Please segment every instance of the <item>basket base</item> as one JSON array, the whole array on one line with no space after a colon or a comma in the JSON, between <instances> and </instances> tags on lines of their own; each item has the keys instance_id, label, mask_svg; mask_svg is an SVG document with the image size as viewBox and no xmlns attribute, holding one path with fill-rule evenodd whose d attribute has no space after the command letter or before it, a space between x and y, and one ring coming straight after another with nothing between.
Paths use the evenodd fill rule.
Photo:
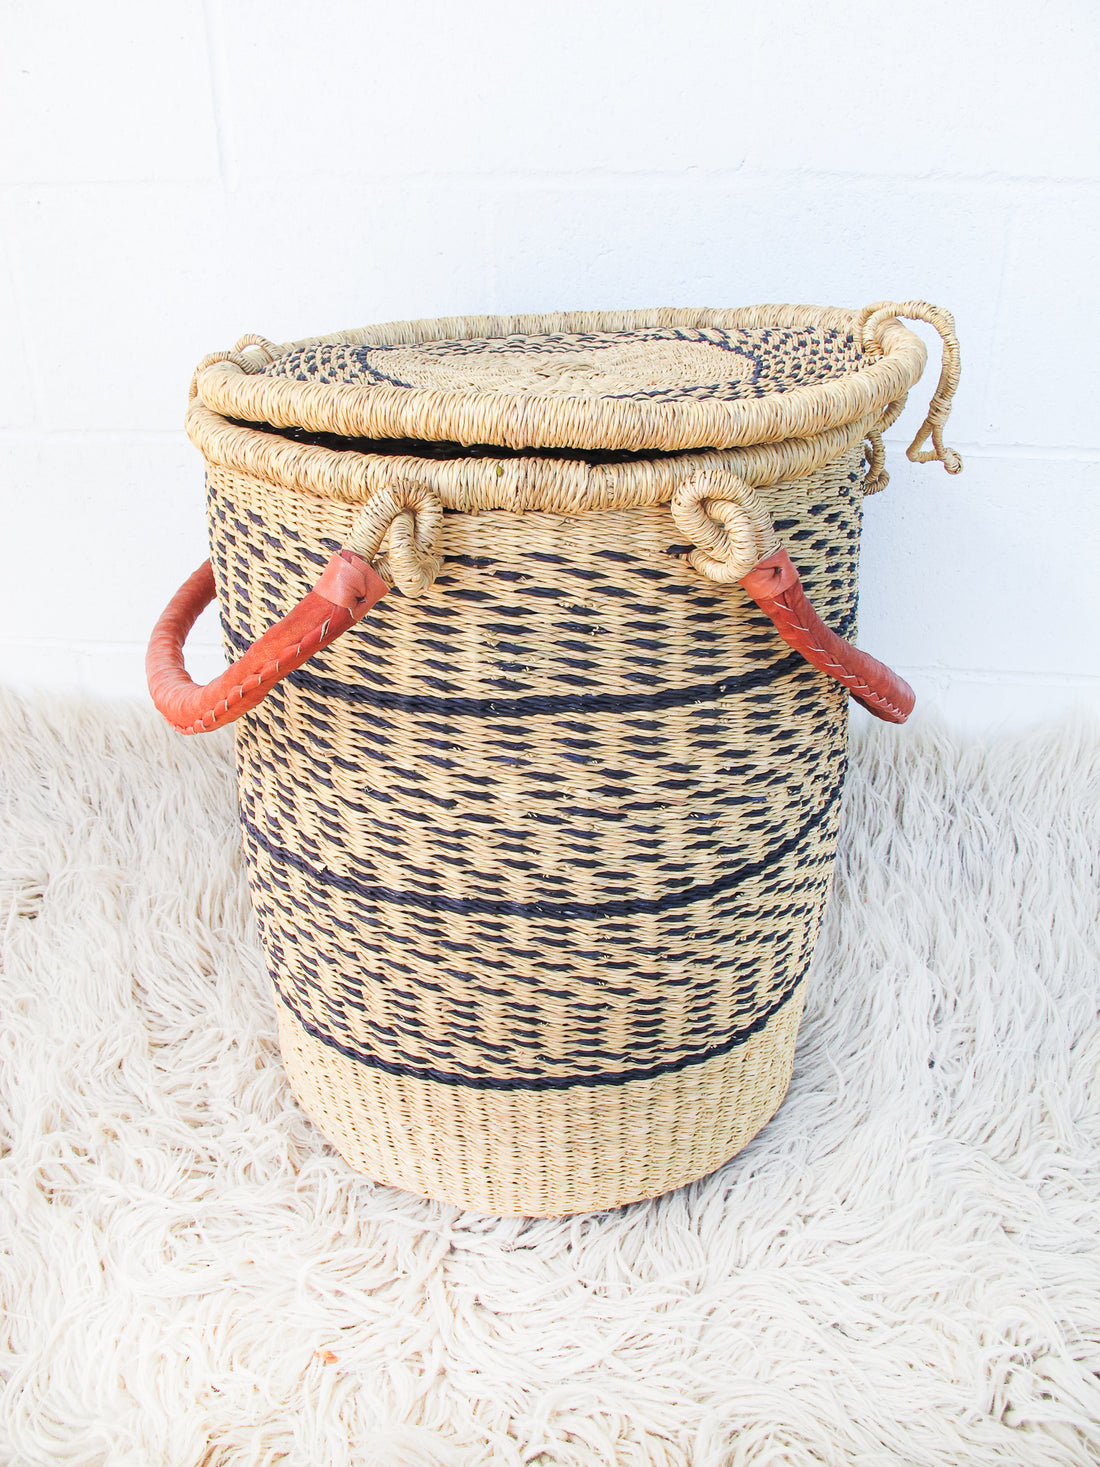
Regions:
<instances>
[{"instance_id":1,"label":"basket base","mask_svg":"<svg viewBox=\"0 0 1100 1467\"><path fill-rule=\"evenodd\" d=\"M579 1085L559 1090L485 1090L386 1073L352 1060L310 1035L282 1001L276 1000L281 1050L291 1086L302 1107L351 1166L388 1185L477 1212L494 1215L557 1216L607 1209L662 1194L706 1175L742 1149L774 1114L788 1089L804 995L801 986L760 1032L726 1054L672 1073L615 1085Z\"/></svg>"}]
</instances>

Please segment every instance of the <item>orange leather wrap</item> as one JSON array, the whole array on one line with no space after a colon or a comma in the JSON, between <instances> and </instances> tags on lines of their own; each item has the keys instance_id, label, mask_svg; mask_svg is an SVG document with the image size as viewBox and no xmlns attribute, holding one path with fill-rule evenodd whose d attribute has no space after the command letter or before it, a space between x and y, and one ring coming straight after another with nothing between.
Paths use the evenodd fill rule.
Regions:
<instances>
[{"instance_id":1,"label":"orange leather wrap","mask_svg":"<svg viewBox=\"0 0 1100 1467\"><path fill-rule=\"evenodd\" d=\"M211 562L207 561L178 591L158 621L150 639L146 660L147 681L154 703L167 720L182 733L204 732L232 721L258 704L275 684L337 638L375 605L389 589L366 560L345 548L330 559L318 583L284 618L262 635L240 660L203 688L195 684L184 669L184 642L196 619L217 594Z\"/></svg>"},{"instance_id":2,"label":"orange leather wrap","mask_svg":"<svg viewBox=\"0 0 1100 1467\"><path fill-rule=\"evenodd\" d=\"M185 734L207 731L232 721L257 705L275 684L356 623L386 592L388 588L367 561L346 548L330 559L317 584L283 619L263 634L240 660L203 688L195 684L185 670L184 643L196 619L217 594L209 560L178 591L158 621L150 639L146 660L148 685L155 705L171 724ZM816 668L842 683L863 706L883 720L901 724L911 712L916 698L908 684L874 658L852 646L826 627L809 603L787 550L781 549L758 563L739 583L773 622L783 639Z\"/></svg>"},{"instance_id":3,"label":"orange leather wrap","mask_svg":"<svg viewBox=\"0 0 1100 1467\"><path fill-rule=\"evenodd\" d=\"M796 570L785 548L760 561L739 583L772 621L783 639L816 668L845 685L855 699L878 718L895 723L905 722L915 705L915 696L908 684L880 662L846 642L823 623L807 599Z\"/></svg>"}]
</instances>

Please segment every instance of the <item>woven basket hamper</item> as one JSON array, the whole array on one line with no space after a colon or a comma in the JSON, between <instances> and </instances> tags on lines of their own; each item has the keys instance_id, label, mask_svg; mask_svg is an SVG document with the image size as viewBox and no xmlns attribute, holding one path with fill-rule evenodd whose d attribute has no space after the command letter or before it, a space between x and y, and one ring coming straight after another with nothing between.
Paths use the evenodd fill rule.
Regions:
<instances>
[{"instance_id":1,"label":"woven basket hamper","mask_svg":"<svg viewBox=\"0 0 1100 1467\"><path fill-rule=\"evenodd\" d=\"M853 647L862 497L885 484L881 438L925 366L925 347L901 318L929 321L944 339L941 379L910 458L962 466L941 436L959 370L951 316L919 301L850 310L789 306L403 322L278 346L253 336L201 363L192 385L187 430L206 458L210 560L174 597L151 639L147 669L155 702L183 733L236 723L240 819L252 898L273 981L283 1059L297 1099L350 1164L385 1182L490 1214L563 1214L629 1203L697 1179L739 1151L777 1109L789 1082L807 972L830 885L846 752L848 695L900 723L913 695L889 670ZM231 667L205 689L184 672L183 642L200 609L217 594Z\"/></svg>"}]
</instances>

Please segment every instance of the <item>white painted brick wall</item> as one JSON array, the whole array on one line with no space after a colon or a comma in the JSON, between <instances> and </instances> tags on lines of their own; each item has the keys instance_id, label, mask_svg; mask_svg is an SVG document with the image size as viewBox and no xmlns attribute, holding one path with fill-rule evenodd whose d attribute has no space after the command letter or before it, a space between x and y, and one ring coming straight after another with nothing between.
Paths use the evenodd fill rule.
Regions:
<instances>
[{"instance_id":1,"label":"white painted brick wall","mask_svg":"<svg viewBox=\"0 0 1100 1467\"><path fill-rule=\"evenodd\" d=\"M956 312L965 370L948 438L967 459L963 477L907 464L902 452L935 384L932 367L888 441L892 486L867 507L861 611L862 643L911 677L926 705L971 728L1027 723L1081 703L1100 710L1100 449L1094 343L1100 334L1096 257L1100 228L1100 18L1076 0L871 3L561 0L551 4L255 0L6 0L0 8L0 467L5 527L0 585L0 680L143 696L143 640L168 595L203 556L202 464L180 430L188 379L198 357L252 329L280 339L395 317L551 308L928 298ZM205 677L219 664L211 616L198 629L193 665Z\"/></svg>"}]
</instances>

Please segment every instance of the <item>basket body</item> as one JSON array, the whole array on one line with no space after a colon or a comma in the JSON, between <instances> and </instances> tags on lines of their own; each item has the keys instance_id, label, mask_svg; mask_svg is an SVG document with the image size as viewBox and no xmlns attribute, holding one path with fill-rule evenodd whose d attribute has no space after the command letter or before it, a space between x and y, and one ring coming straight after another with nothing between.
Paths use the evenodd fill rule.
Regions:
<instances>
[{"instance_id":1,"label":"basket body","mask_svg":"<svg viewBox=\"0 0 1100 1467\"><path fill-rule=\"evenodd\" d=\"M297 1098L350 1163L379 1180L491 1214L560 1214L619 1205L690 1182L734 1155L774 1113L789 1083L805 978L829 890L846 753L847 694L791 652L739 590L710 583L693 570L666 503L574 513L450 512L444 516L442 574L424 597L387 596L369 617L287 679L237 725L238 793L250 888L275 988L283 1058ZM329 553L347 540L355 506L208 459L208 526L228 651L235 657L286 604L305 594ZM823 618L848 636L854 631L863 457L851 445L804 477L759 488Z\"/></svg>"}]
</instances>

